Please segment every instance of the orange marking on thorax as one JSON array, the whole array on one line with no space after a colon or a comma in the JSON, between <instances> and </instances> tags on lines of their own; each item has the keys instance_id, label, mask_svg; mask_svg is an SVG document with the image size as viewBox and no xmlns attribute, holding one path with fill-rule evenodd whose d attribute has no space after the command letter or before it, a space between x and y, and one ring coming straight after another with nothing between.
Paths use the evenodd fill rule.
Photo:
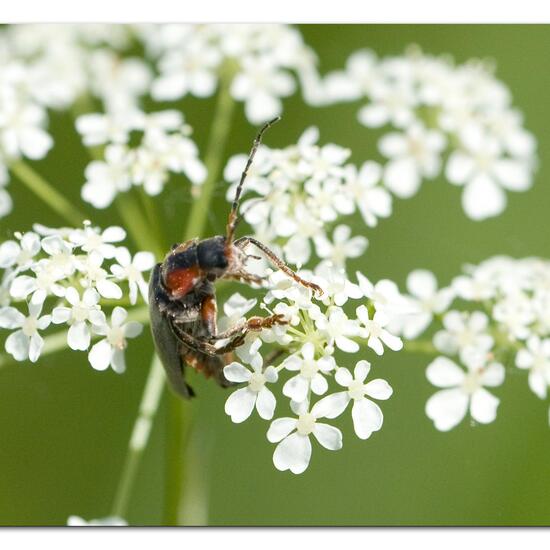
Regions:
<instances>
[{"instance_id":1,"label":"orange marking on thorax","mask_svg":"<svg viewBox=\"0 0 550 550\"><path fill-rule=\"evenodd\" d=\"M184 296L192 290L200 278L200 269L197 265L192 267L174 270L167 274L166 281L166 285L173 295L179 298Z\"/></svg>"}]
</instances>

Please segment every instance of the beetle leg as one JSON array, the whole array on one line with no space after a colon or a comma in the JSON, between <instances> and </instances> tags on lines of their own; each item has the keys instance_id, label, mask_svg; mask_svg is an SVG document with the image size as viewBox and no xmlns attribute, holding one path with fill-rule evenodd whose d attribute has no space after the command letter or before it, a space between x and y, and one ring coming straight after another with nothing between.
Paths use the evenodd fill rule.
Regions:
<instances>
[{"instance_id":1,"label":"beetle leg","mask_svg":"<svg viewBox=\"0 0 550 550\"><path fill-rule=\"evenodd\" d=\"M321 296L323 293L322 289L314 283L304 280L285 264L284 261L277 257L275 253L271 251L268 247L259 241L251 237L242 237L235 241L234 245L243 250L248 244L252 244L262 251L265 255L275 266L286 274L295 281L305 287L310 288Z\"/></svg>"},{"instance_id":2,"label":"beetle leg","mask_svg":"<svg viewBox=\"0 0 550 550\"><path fill-rule=\"evenodd\" d=\"M261 286L267 279L263 277L242 270L237 272L229 273L223 277L224 279L235 280L249 284L257 284Z\"/></svg>"},{"instance_id":3,"label":"beetle leg","mask_svg":"<svg viewBox=\"0 0 550 550\"><path fill-rule=\"evenodd\" d=\"M217 334L217 305L216 300L214 296L207 296L202 302L201 307L201 311L200 315L202 320L203 326L206 332L209 336L213 336Z\"/></svg>"},{"instance_id":4,"label":"beetle leg","mask_svg":"<svg viewBox=\"0 0 550 550\"><path fill-rule=\"evenodd\" d=\"M254 316L241 322L227 330L214 336L213 340L220 340L230 338L236 335L244 337L251 331L260 331L264 328L270 328L276 325L289 324L282 314L274 314L267 317Z\"/></svg>"}]
</instances>

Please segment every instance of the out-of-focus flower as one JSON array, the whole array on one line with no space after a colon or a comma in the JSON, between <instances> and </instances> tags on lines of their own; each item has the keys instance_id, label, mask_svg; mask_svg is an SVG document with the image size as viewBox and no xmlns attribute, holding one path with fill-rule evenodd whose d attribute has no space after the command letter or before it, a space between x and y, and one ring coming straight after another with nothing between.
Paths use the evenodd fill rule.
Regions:
<instances>
[{"instance_id":1,"label":"out-of-focus flower","mask_svg":"<svg viewBox=\"0 0 550 550\"><path fill-rule=\"evenodd\" d=\"M528 382L531 390L541 399L545 399L547 394L547 388L550 383L550 339L546 338L542 340L537 336L533 336L528 339L525 348L519 350L516 356L515 362L517 367L529 370Z\"/></svg>"},{"instance_id":2,"label":"out-of-focus flower","mask_svg":"<svg viewBox=\"0 0 550 550\"><path fill-rule=\"evenodd\" d=\"M486 390L483 386L494 387L501 385L504 380L504 367L498 363L492 363L477 369L472 369L465 371L448 358L438 356L428 367L426 374L429 381L434 385L444 389L434 394L426 403L426 414L434 423L436 428L441 431L447 431L459 424L469 410L472 419L478 422L486 424L495 421L499 399Z\"/></svg>"},{"instance_id":3,"label":"out-of-focus flower","mask_svg":"<svg viewBox=\"0 0 550 550\"><path fill-rule=\"evenodd\" d=\"M496 79L489 64L474 60L462 65L456 65L446 56L429 56L413 46L403 55L378 59L372 52L361 50L350 55L344 70L330 72L322 81L325 97L324 104L365 99L367 103L358 112L359 122L371 129L390 125L399 131L385 134L379 141L379 150L389 160L384 169L384 179L387 186L399 197L410 197L416 193L424 179L432 179L439 174L444 153L448 153L445 174L450 183L463 186L462 203L465 212L471 219L480 220L501 214L506 205L506 191L524 191L531 186L535 165L535 139L523 126L523 117L511 104L511 94L504 84Z\"/></svg>"}]
</instances>

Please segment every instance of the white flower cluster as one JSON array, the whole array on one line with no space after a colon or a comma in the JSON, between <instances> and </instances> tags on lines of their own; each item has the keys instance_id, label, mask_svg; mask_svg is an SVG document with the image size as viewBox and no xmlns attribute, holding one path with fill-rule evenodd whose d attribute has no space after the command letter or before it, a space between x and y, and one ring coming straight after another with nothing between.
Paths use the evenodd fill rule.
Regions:
<instances>
[{"instance_id":1,"label":"white flower cluster","mask_svg":"<svg viewBox=\"0 0 550 550\"><path fill-rule=\"evenodd\" d=\"M351 229L345 224L336 225L331 238L327 234L327 228L336 223L338 217L359 211L367 226L375 226L379 218L388 217L392 210L391 194L380 184L382 169L376 162L365 162L360 169L346 162L350 154L349 150L334 144L318 145L319 131L313 127L306 130L296 144L283 149L273 149L263 146L259 149L254 163L250 169L244 194L254 193L254 197L244 200L242 206L243 217L252 227L256 236L282 253L287 262L300 265L306 264L310 260L313 246L318 257L343 268L347 259L362 255L369 242L364 236L351 237ZM227 192L227 200L232 200L246 159L244 155L235 155L229 160L224 172L224 178L231 184Z\"/></svg>"},{"instance_id":2,"label":"white flower cluster","mask_svg":"<svg viewBox=\"0 0 550 550\"><path fill-rule=\"evenodd\" d=\"M141 186L147 194L154 196L162 191L171 173L184 173L194 186L201 184L206 176L206 168L198 157L198 149L194 142L188 137L191 130L184 122L183 116L179 111L169 110L146 113L135 107L131 109L127 107L123 110L113 110L104 114L96 113L81 115L76 121L76 126L83 139L84 144L88 146L105 145L102 160L95 160L89 163L85 170L86 181L81 192L83 200L100 209L110 206L117 194L128 191L132 186ZM141 138L137 146L129 147L132 132L139 132Z\"/></svg>"},{"instance_id":3,"label":"white flower cluster","mask_svg":"<svg viewBox=\"0 0 550 550\"><path fill-rule=\"evenodd\" d=\"M155 100L177 100L189 94L202 98L212 96L218 87L222 72L230 78L230 94L234 100L243 102L247 119L253 124L259 124L280 115L282 111L282 99L296 92L296 78L307 82L315 72L315 56L312 50L305 45L298 30L285 25L223 25L149 25L138 27L137 32L145 44L147 52L157 65L159 74L152 84L151 93Z\"/></svg>"},{"instance_id":4,"label":"white flower cluster","mask_svg":"<svg viewBox=\"0 0 550 550\"><path fill-rule=\"evenodd\" d=\"M311 435L325 448L333 451L342 448L342 432L324 421L339 417L350 405L355 434L365 440L382 427L383 417L381 409L373 400L386 400L393 394L390 385L383 379L366 380L371 367L359 344L369 347L381 356L386 348L396 351L402 348L402 340L389 332L387 326L395 315L402 312L403 302L394 284L384 280L374 286L362 275L358 273L358 285L349 281L343 272L323 262L314 273L303 273L323 288L323 296L316 298L278 271L270 275L270 289L262 301L261 308L271 313L283 315L288 323L248 335L245 344L236 350L239 359L224 368L226 379L245 385L231 394L224 408L234 422L239 423L249 418L255 409L261 418L269 421L274 417L277 400L271 388L280 387L283 396L288 399L292 416L283 416L272 421L267 432L268 441L278 444L272 457L276 469L302 473L308 467L312 451ZM221 326L235 323L256 305L256 300L247 300L235 293L224 305L225 318ZM344 311L355 301L351 317ZM346 354L344 359L337 358L337 354Z\"/></svg>"},{"instance_id":5,"label":"white flower cluster","mask_svg":"<svg viewBox=\"0 0 550 550\"><path fill-rule=\"evenodd\" d=\"M436 178L443 172L450 183L464 188L462 196L463 209L470 218L479 220L500 214L506 207L506 191L525 191L531 186L535 162L536 139L524 128L522 114L512 106L511 93L503 83L495 78L493 68L487 63L475 60L457 66L447 57L436 57L425 54L412 47L405 55L380 59L370 50L360 50L349 57L345 70L329 73L323 81L325 104L365 99L369 102L358 111L359 123L371 128L393 126L394 130L384 134L378 142L380 152L386 160L383 179L386 186L399 197L412 197L418 190L423 180Z\"/></svg>"},{"instance_id":6,"label":"white flower cluster","mask_svg":"<svg viewBox=\"0 0 550 550\"><path fill-rule=\"evenodd\" d=\"M505 366L527 370L529 387L540 399L546 399L550 379L550 261L535 258L517 259L498 255L476 266L466 266L464 274L455 278L449 288L438 290L435 278L430 272L419 270L410 274L407 283L411 295L406 297L409 311L392 328L406 338L417 338L436 318L443 326L433 334L432 341L436 351L444 355L438 357L428 366L427 377L432 384L443 389L428 399L425 412L439 430L446 431L460 423L468 411L475 422L488 423L495 421L499 399L484 388L502 385L505 377ZM451 309L454 300L457 304Z\"/></svg>"},{"instance_id":7,"label":"white flower cluster","mask_svg":"<svg viewBox=\"0 0 550 550\"><path fill-rule=\"evenodd\" d=\"M70 108L85 94L99 98L109 109L128 109L137 103L139 97L148 92L153 73L145 62L137 58L124 58L121 52L130 46L130 28L123 25L103 25L33 24L8 26L0 30L0 218L12 210L12 199L4 188L9 180L8 169L11 162L22 157L34 160L44 158L54 144L53 138L48 132L48 109L62 110Z\"/></svg>"},{"instance_id":8,"label":"white flower cluster","mask_svg":"<svg viewBox=\"0 0 550 550\"><path fill-rule=\"evenodd\" d=\"M139 295L147 302L147 287L142 274L154 266L154 256L148 252L139 252L132 258L127 248L120 245L126 235L122 228L114 226L102 231L86 223L82 229L53 229L35 224L34 231L15 235L15 239L4 242L0 247L0 267L5 270L2 279L0 295L0 327L12 331L5 341L5 350L18 361L37 361L44 347L42 332L52 325L64 325L68 326L67 345L74 350L89 351L88 358L93 369L104 370L111 366L117 373L125 370L124 352L127 346L127 339L137 337L142 331L141 324L133 321L127 322L128 311L115 303L123 298L122 282L130 304L136 304ZM108 320L101 300L113 300L115 305ZM92 336L100 337L99 341L92 345Z\"/></svg>"}]
</instances>

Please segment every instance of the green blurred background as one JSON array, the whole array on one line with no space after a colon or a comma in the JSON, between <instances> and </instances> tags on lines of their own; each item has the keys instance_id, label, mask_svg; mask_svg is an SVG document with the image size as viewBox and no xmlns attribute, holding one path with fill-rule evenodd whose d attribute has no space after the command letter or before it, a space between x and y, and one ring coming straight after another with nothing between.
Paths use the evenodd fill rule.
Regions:
<instances>
[{"instance_id":1,"label":"green blurred background","mask_svg":"<svg viewBox=\"0 0 550 550\"><path fill-rule=\"evenodd\" d=\"M472 426L466 421L449 433L438 433L423 412L426 400L434 391L425 378L426 356L390 352L374 362L374 375L386 377L396 392L384 406L384 428L365 442L354 437L349 414L338 423L344 430L344 450L334 453L315 447L309 469L301 476L276 471L271 462L274 446L265 440L266 422L256 419L234 426L222 410L227 393L197 376L190 379L199 396L193 403L196 421L191 439L194 475L188 490L199 484L208 502L207 523L214 525L524 525L550 524L548 405L531 394L524 374L512 372L496 393L501 399L497 421L487 426ZM412 200L395 200L393 216L369 232L357 219L354 232L367 234L371 242L365 257L350 264L350 272L360 269L374 280L389 276L403 288L407 273L414 268L431 268L446 285L465 263L476 263L495 254L550 256L550 234L548 230L550 163L550 26L423 25L303 25L300 30L321 59L321 72L342 67L350 52L367 46L381 55L401 53L412 42L431 54L451 53L459 63L473 57L494 58L498 76L511 88L515 103L524 113L527 127L538 139L540 165L532 191L509 196L509 206L501 217L480 223L468 220L461 209L459 189L441 180L426 184ZM64 352L42 358L38 364L23 363L5 367L0 373L0 525L63 525L72 513L88 519L108 515L149 364L151 343L147 333L129 346L127 374L93 372L82 353ZM299 97L285 101L284 121L268 135L269 146L283 146L293 143L307 125L319 125L322 143L331 141L352 148L354 163L376 157L376 133L360 126L355 119L358 103L322 109L305 108ZM166 405L164 398L136 482L127 519L132 524L160 524L165 481ZM57 144L47 160L36 165L38 170L77 202L87 160L67 115L54 115L51 126ZM11 230L28 230L30 221L59 226L60 221L22 186L13 181L9 188L15 200L15 212L0 222L2 238L8 238ZM213 111L213 101L186 99L179 103L203 152ZM172 182L160 199L168 213L166 228L170 242L180 236L187 201L178 183ZM227 155L247 150L254 131L238 106ZM210 232L221 232L228 206L219 192L210 222ZM93 216L99 226L117 222L114 209Z\"/></svg>"}]
</instances>

